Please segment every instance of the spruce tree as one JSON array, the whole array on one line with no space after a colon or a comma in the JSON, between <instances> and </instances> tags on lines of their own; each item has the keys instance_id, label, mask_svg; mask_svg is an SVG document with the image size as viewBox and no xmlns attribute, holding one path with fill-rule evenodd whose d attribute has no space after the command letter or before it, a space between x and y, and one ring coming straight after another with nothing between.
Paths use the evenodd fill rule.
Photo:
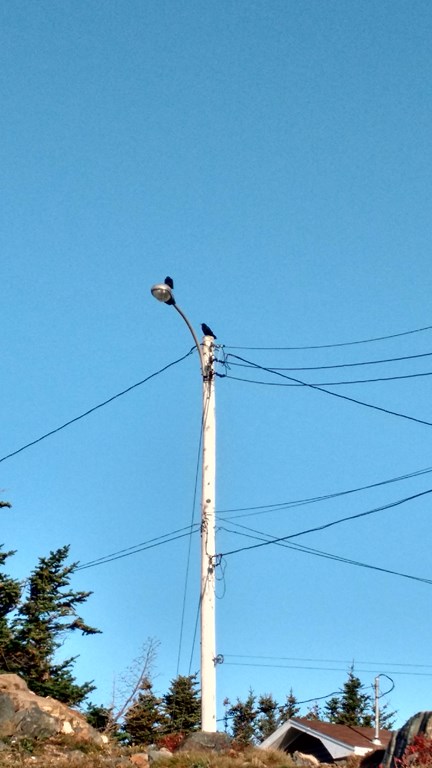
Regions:
<instances>
[{"instance_id":1,"label":"spruce tree","mask_svg":"<svg viewBox=\"0 0 432 768\"><path fill-rule=\"evenodd\" d=\"M123 729L129 742L133 744L142 744L147 745L154 742L164 729L165 719L161 709L163 700L154 694L151 681L147 679L142 683L142 690L135 701L126 712L124 719Z\"/></svg>"},{"instance_id":2,"label":"spruce tree","mask_svg":"<svg viewBox=\"0 0 432 768\"><path fill-rule=\"evenodd\" d=\"M258 701L256 725L256 731L257 737L260 742L264 740L274 732L280 723L280 708L272 694L266 694L259 696Z\"/></svg>"},{"instance_id":3,"label":"spruce tree","mask_svg":"<svg viewBox=\"0 0 432 768\"><path fill-rule=\"evenodd\" d=\"M295 717L300 713L300 708L297 704L297 700L293 692L292 687L289 694L287 695L285 704L280 706L279 710L280 712L281 720L285 721Z\"/></svg>"},{"instance_id":4,"label":"spruce tree","mask_svg":"<svg viewBox=\"0 0 432 768\"><path fill-rule=\"evenodd\" d=\"M97 705L91 702L90 701L84 713L88 723L97 730L101 732L108 732L111 734L113 729L117 731L112 719L112 709L101 705Z\"/></svg>"},{"instance_id":5,"label":"spruce tree","mask_svg":"<svg viewBox=\"0 0 432 768\"><path fill-rule=\"evenodd\" d=\"M1 572L0 573L0 669L1 667L1 651L4 655L4 650L10 644L12 637L12 632L10 626L9 617L12 612L15 611L20 602L22 591L22 586L20 582ZM2 568L9 557L16 553L14 551L4 552L0 552L0 568ZM3 664L5 663L3 658Z\"/></svg>"},{"instance_id":6,"label":"spruce tree","mask_svg":"<svg viewBox=\"0 0 432 768\"><path fill-rule=\"evenodd\" d=\"M77 684L72 671L76 656L57 663L54 656L63 643L65 634L80 630L84 635L95 634L98 630L86 624L75 609L85 602L91 593L69 589L70 581L77 566L76 562L68 566L65 562L69 553L69 546L64 546L39 559L39 563L32 573L24 588L8 576L1 576L0 583L3 587L0 604L0 671L13 672L22 676L35 693L45 696L50 695L69 705L78 705L95 688L91 683ZM11 553L3 553L0 557L0 566L4 561Z\"/></svg>"},{"instance_id":7,"label":"spruce tree","mask_svg":"<svg viewBox=\"0 0 432 768\"><path fill-rule=\"evenodd\" d=\"M256 705L256 698L251 688L247 698L244 702L238 698L234 705L227 699L223 702L227 708L225 718L231 718L231 732L233 737L239 744L244 745L256 743L257 737L257 729L256 720L258 712Z\"/></svg>"},{"instance_id":8,"label":"spruce tree","mask_svg":"<svg viewBox=\"0 0 432 768\"><path fill-rule=\"evenodd\" d=\"M171 683L168 691L163 697L163 704L164 722L167 733L179 732L184 733L189 733L199 728L201 719L200 706L200 701L197 678L197 674L186 676L178 675Z\"/></svg>"},{"instance_id":9,"label":"spruce tree","mask_svg":"<svg viewBox=\"0 0 432 768\"><path fill-rule=\"evenodd\" d=\"M373 715L372 700L370 695L363 692L364 687L361 681L354 673L354 665L352 665L348 673L348 677L343 686L340 697L334 696L326 703L325 707L326 715L330 722L354 726L370 727L373 723Z\"/></svg>"},{"instance_id":10,"label":"spruce tree","mask_svg":"<svg viewBox=\"0 0 432 768\"><path fill-rule=\"evenodd\" d=\"M379 720L380 728L392 730L393 729L397 712L389 710L389 704L386 702L383 706L380 705Z\"/></svg>"},{"instance_id":11,"label":"spruce tree","mask_svg":"<svg viewBox=\"0 0 432 768\"><path fill-rule=\"evenodd\" d=\"M308 710L305 715L305 719L314 721L313 720L319 721L323 720L321 711L319 706L317 702L315 702Z\"/></svg>"}]
</instances>

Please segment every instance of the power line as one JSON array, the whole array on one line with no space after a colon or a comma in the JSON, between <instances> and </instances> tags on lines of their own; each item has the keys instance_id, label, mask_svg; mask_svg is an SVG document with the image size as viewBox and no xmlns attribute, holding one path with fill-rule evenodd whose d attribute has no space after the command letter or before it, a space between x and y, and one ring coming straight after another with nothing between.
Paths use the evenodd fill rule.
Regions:
<instances>
[{"instance_id":1,"label":"power line","mask_svg":"<svg viewBox=\"0 0 432 768\"><path fill-rule=\"evenodd\" d=\"M382 412L429 426L432 426L432 422L431 422L378 406L373 404L364 402L352 397L331 391L317 385L311 384L289 376L278 371L274 371L258 364L235 355L229 354L228 358L233 357L248 363L257 368L297 383L309 388L319 391L337 398L351 402Z\"/></svg>"},{"instance_id":2,"label":"power line","mask_svg":"<svg viewBox=\"0 0 432 768\"><path fill-rule=\"evenodd\" d=\"M397 362L428 357L432 356L432 352L418 354L391 358L368 361L327 365L302 367L284 367L266 366L274 371L306 371L325 370L342 368L374 365L381 364L385 364L391 362ZM232 363L238 367L254 367L249 364Z\"/></svg>"},{"instance_id":3,"label":"power line","mask_svg":"<svg viewBox=\"0 0 432 768\"><path fill-rule=\"evenodd\" d=\"M320 349L340 347L371 343L396 338L422 332L432 329L432 325L384 336L346 342L318 345L300 346L288 347L290 346L276 347L268 347L264 346L260 347L256 347L232 345L223 345L229 349L267 350L301 350Z\"/></svg>"},{"instance_id":4,"label":"power line","mask_svg":"<svg viewBox=\"0 0 432 768\"><path fill-rule=\"evenodd\" d=\"M218 510L217 513L223 515L234 512L247 512L257 510L256 514L262 514L287 508L292 508L322 501L370 489L430 473L432 472L432 467L430 467L399 476L391 478L381 481L350 489L329 494L292 501L236 508ZM238 515L239 518L245 515Z\"/></svg>"},{"instance_id":5,"label":"power line","mask_svg":"<svg viewBox=\"0 0 432 768\"><path fill-rule=\"evenodd\" d=\"M353 659L346 660L344 659L325 659L302 657L268 656L269 655L247 654L228 654L224 652L224 658L260 659L267 660L292 661L301 662L331 663L332 664L341 663L350 665L353 663ZM367 665L382 666L410 667L421 668L432 668L432 664L421 664L381 661L363 661L354 659L355 666L369 664Z\"/></svg>"},{"instance_id":6,"label":"power line","mask_svg":"<svg viewBox=\"0 0 432 768\"><path fill-rule=\"evenodd\" d=\"M285 383L264 381L234 376L231 374L216 374L222 378L226 378L248 383L268 386L291 387L311 386L315 387L330 386L344 386L370 383L374 383L386 381L393 381L424 377L432 375L432 372L420 372L415 374L410 374L362 379L355 380L333 381L306 383L302 382L296 383ZM277 369L267 369L273 372L284 369Z\"/></svg>"},{"instance_id":7,"label":"power line","mask_svg":"<svg viewBox=\"0 0 432 768\"><path fill-rule=\"evenodd\" d=\"M29 442L18 449L0 458L0 463L5 461L51 436L61 431L76 422L86 417L97 410L105 406L136 388L140 386L186 359L196 350L193 346L186 354L146 377L142 380L117 393L106 400L94 406L83 413L71 419L60 426L44 434L38 438Z\"/></svg>"},{"instance_id":8,"label":"power line","mask_svg":"<svg viewBox=\"0 0 432 768\"><path fill-rule=\"evenodd\" d=\"M180 661L183 637L185 617L186 607L187 590L189 575L192 537L190 537L188 547L183 594L181 620L180 628L176 675L179 676ZM199 469L202 443L203 427L205 420L205 415L203 412L200 427L200 432L197 455L194 486L193 499L191 509L190 529L192 531L194 524L193 522L195 514Z\"/></svg>"},{"instance_id":9,"label":"power line","mask_svg":"<svg viewBox=\"0 0 432 768\"><path fill-rule=\"evenodd\" d=\"M297 544L288 544L281 541L274 542L271 538L269 534L264 533L250 529L245 526L241 526L252 532L252 535L238 531L223 528L223 530L250 538L258 539L272 543L297 551L342 563L377 571L404 578L432 585L432 580L424 577L419 577L401 572L370 564L365 563L316 549ZM268 537L262 540L262 536Z\"/></svg>"},{"instance_id":10,"label":"power line","mask_svg":"<svg viewBox=\"0 0 432 768\"><path fill-rule=\"evenodd\" d=\"M407 502L427 495L432 493L432 489L427 490L373 509L368 511L348 516L292 534L286 536L273 538L273 540L261 542L257 544L232 550L221 554L224 557L244 551L255 549L285 541L310 533L320 531L351 520L358 519L382 511L395 507Z\"/></svg>"},{"instance_id":11,"label":"power line","mask_svg":"<svg viewBox=\"0 0 432 768\"><path fill-rule=\"evenodd\" d=\"M327 671L336 672L334 671L346 672L346 668L330 667L316 666L302 665L266 664L262 663L260 664L244 662L234 662L224 661L224 666L234 666L255 667L266 668L289 669L307 670L327 672ZM396 670L387 670L393 675L398 675L422 677L432 677L432 673ZM360 670L362 674L366 673L375 674L378 669L364 669ZM306 702L298 702L302 704Z\"/></svg>"},{"instance_id":12,"label":"power line","mask_svg":"<svg viewBox=\"0 0 432 768\"><path fill-rule=\"evenodd\" d=\"M198 524L194 524L194 530L192 530L190 525L163 535L118 551L94 560L88 562L78 566L75 570L78 571L94 567L101 565L136 554L140 552L160 546L196 533L199 528Z\"/></svg>"}]
</instances>

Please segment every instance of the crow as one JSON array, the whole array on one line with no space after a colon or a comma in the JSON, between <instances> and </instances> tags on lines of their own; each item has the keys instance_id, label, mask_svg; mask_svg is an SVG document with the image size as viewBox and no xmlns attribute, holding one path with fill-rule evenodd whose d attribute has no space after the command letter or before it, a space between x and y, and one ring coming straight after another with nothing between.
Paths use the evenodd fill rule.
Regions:
<instances>
[{"instance_id":1,"label":"crow","mask_svg":"<svg viewBox=\"0 0 432 768\"><path fill-rule=\"evenodd\" d=\"M173 280L170 276L166 276L168 277L165 277L165 281L164 281L166 285L167 285L172 289L174 289L174 284Z\"/></svg>"},{"instance_id":2,"label":"crow","mask_svg":"<svg viewBox=\"0 0 432 768\"><path fill-rule=\"evenodd\" d=\"M214 338L216 340L217 337L215 335L208 325L207 325L204 323L201 324L202 331L205 336L209 336Z\"/></svg>"}]
</instances>

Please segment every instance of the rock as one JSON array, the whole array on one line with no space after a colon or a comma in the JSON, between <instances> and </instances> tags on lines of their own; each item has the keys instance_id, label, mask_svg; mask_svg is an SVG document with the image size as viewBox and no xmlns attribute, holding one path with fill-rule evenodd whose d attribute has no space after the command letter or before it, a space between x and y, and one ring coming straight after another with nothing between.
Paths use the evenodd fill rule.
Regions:
<instances>
[{"instance_id":1,"label":"rock","mask_svg":"<svg viewBox=\"0 0 432 768\"><path fill-rule=\"evenodd\" d=\"M232 739L226 734L222 732L212 733L198 731L189 735L181 746L178 751L186 752L226 752L232 747Z\"/></svg>"},{"instance_id":2,"label":"rock","mask_svg":"<svg viewBox=\"0 0 432 768\"><path fill-rule=\"evenodd\" d=\"M173 754L169 750L164 747L158 749L149 749L147 753L149 762L150 764L157 761L162 759L171 758Z\"/></svg>"},{"instance_id":3,"label":"rock","mask_svg":"<svg viewBox=\"0 0 432 768\"><path fill-rule=\"evenodd\" d=\"M306 768L317 768L320 764L319 760L313 755L309 754L305 754L299 751L295 751L292 756L293 762L298 766L303 766Z\"/></svg>"},{"instance_id":4,"label":"rock","mask_svg":"<svg viewBox=\"0 0 432 768\"><path fill-rule=\"evenodd\" d=\"M418 734L422 734L427 738L432 738L432 711L422 711L413 716L405 723L403 727L394 733L384 755L382 763L382 768L396 768L407 747Z\"/></svg>"},{"instance_id":5,"label":"rock","mask_svg":"<svg viewBox=\"0 0 432 768\"><path fill-rule=\"evenodd\" d=\"M20 738L45 739L58 734L65 734L78 741L86 741L101 746L107 743L108 739L89 725L83 715L50 697L41 697L30 691L26 683L18 675L10 674L0 674L0 739L7 737Z\"/></svg>"},{"instance_id":6,"label":"rock","mask_svg":"<svg viewBox=\"0 0 432 768\"><path fill-rule=\"evenodd\" d=\"M139 768L146 768L149 764L149 757L147 753L138 753L131 755L129 759L131 763L132 763Z\"/></svg>"}]
</instances>

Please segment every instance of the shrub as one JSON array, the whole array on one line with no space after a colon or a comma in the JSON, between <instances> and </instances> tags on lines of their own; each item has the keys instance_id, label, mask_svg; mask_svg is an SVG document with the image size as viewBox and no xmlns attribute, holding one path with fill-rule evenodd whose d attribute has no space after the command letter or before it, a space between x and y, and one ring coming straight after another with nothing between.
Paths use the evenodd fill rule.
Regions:
<instances>
[{"instance_id":1,"label":"shrub","mask_svg":"<svg viewBox=\"0 0 432 768\"><path fill-rule=\"evenodd\" d=\"M402 757L394 761L397 763L398 768L412 768L415 766L420 766L424 767L428 766L432 766L432 739L428 738L423 734L417 734L409 745L408 744Z\"/></svg>"}]
</instances>

